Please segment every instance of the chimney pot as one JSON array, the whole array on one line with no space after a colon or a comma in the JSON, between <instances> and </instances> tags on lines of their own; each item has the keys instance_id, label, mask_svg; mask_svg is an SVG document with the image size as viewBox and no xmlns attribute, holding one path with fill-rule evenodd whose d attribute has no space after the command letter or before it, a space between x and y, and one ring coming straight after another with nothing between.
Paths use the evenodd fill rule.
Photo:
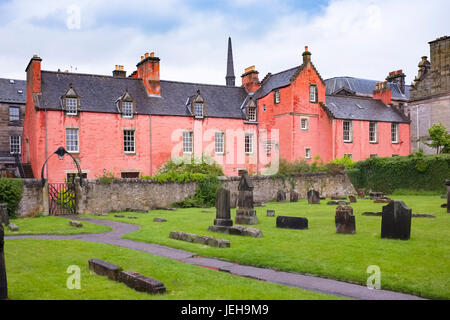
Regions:
<instances>
[{"instance_id":1,"label":"chimney pot","mask_svg":"<svg viewBox=\"0 0 450 320\"><path fill-rule=\"evenodd\" d=\"M150 57L153 57L151 58L155 57L155 53L153 52L151 52L150 55Z\"/></svg>"},{"instance_id":2,"label":"chimney pot","mask_svg":"<svg viewBox=\"0 0 450 320\"><path fill-rule=\"evenodd\" d=\"M305 52L308 52L308 46L305 46Z\"/></svg>"},{"instance_id":3,"label":"chimney pot","mask_svg":"<svg viewBox=\"0 0 450 320\"><path fill-rule=\"evenodd\" d=\"M148 58L149 57L149 53L147 52L144 54L145 58Z\"/></svg>"}]
</instances>

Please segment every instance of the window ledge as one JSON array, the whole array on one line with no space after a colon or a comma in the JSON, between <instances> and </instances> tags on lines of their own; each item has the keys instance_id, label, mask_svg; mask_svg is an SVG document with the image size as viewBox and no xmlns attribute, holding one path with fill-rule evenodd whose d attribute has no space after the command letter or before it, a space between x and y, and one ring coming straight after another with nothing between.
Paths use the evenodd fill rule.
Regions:
<instances>
[{"instance_id":1,"label":"window ledge","mask_svg":"<svg viewBox=\"0 0 450 320\"><path fill-rule=\"evenodd\" d=\"M244 120L244 124L254 124L258 125L260 123L258 121L254 121Z\"/></svg>"}]
</instances>

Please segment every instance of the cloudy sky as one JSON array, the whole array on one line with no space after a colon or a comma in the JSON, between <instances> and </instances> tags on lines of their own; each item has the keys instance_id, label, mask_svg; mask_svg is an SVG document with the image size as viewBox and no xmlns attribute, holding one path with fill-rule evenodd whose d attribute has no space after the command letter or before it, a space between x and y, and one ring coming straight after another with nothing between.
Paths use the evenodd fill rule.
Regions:
<instances>
[{"instance_id":1,"label":"cloudy sky","mask_svg":"<svg viewBox=\"0 0 450 320\"><path fill-rule=\"evenodd\" d=\"M404 69L409 84L417 72L417 65L421 56L430 54L428 42L438 37L450 34L450 0L321 0L317 1L303 0L129 0L125 1L107 0L66 1L50 0L36 1L16 0L6 1L0 0L0 78L25 79L25 68L31 56L36 53L43 59L42 66L44 70L70 70L83 73L110 74L116 64L122 64L130 74L143 53L154 51L161 59L161 79L220 84L225 84L227 38L232 36L237 85L241 83L239 78L246 66L255 65L262 79L267 72L275 73L300 64L305 45L309 46L313 61L324 79L343 75L383 81L390 71Z\"/></svg>"}]
</instances>

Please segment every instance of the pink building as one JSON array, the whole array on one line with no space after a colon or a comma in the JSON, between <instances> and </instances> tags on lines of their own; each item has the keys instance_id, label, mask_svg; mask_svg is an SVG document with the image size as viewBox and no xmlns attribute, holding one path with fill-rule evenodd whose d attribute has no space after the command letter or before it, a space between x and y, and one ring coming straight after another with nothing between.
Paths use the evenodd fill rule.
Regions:
<instances>
[{"instance_id":1,"label":"pink building","mask_svg":"<svg viewBox=\"0 0 450 320\"><path fill-rule=\"evenodd\" d=\"M242 87L235 86L235 81L230 40L226 85L212 85L160 80L160 59L151 54L142 55L135 71L128 78L122 66L116 66L112 76L46 71L41 70L41 58L34 56L27 67L27 97L22 145L22 160L31 165L35 177L40 177L44 161L62 145L78 162L87 178L94 178L110 171L118 177L135 177L155 174L158 168L171 158L209 155L222 165L226 175L237 175L239 169L245 168L252 172L262 172L266 166L280 156L288 160L304 158L311 161L318 154L325 162L347 154L357 161L372 156L409 155L409 121L390 104L390 87L380 82L373 98L344 94L326 95L325 83L311 61L311 54L306 48L300 66L275 74L268 74L261 82L254 67L247 68L242 76ZM60 182L77 171L73 163L67 156L63 161L53 156L47 164L49 182Z\"/></svg>"}]
</instances>

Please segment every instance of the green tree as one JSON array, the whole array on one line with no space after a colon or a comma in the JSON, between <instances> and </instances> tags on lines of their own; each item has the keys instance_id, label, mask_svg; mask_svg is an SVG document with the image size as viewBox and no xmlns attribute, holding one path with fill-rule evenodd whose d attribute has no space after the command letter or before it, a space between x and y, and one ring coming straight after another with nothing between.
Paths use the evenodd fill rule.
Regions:
<instances>
[{"instance_id":1,"label":"green tree","mask_svg":"<svg viewBox=\"0 0 450 320\"><path fill-rule=\"evenodd\" d=\"M444 153L450 153L450 135L448 132L446 127L441 123L437 124L435 124L428 130L431 141L431 143L424 142L424 144L430 147L435 148L436 148L436 152L437 154Z\"/></svg>"}]
</instances>

